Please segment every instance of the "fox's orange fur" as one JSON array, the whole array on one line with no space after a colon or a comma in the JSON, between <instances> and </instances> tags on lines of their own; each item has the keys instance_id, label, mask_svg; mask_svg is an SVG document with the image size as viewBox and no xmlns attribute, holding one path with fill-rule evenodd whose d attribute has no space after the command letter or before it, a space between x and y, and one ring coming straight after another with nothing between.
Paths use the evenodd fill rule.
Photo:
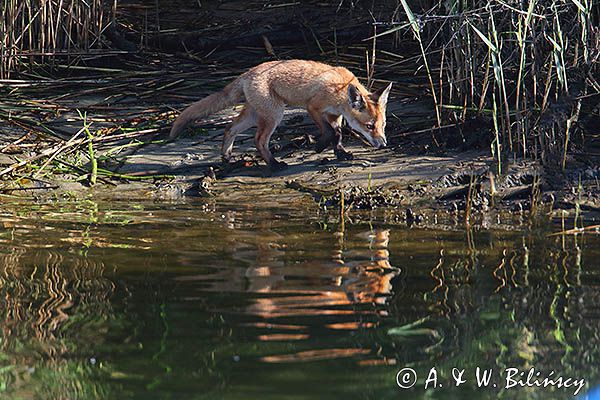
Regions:
<instances>
[{"instance_id":1,"label":"fox's orange fur","mask_svg":"<svg viewBox=\"0 0 600 400\"><path fill-rule=\"evenodd\" d=\"M301 60L265 62L242 74L222 90L194 103L184 110L173 124L170 134L171 139L176 138L186 125L193 121L207 116L245 99L246 105L225 132L222 149L223 159L230 160L235 136L256 125L255 145L263 158L273 169L282 168L286 164L275 160L269 149L269 140L275 129L282 119L285 105L304 107L321 130L321 138L317 146L317 151L322 151L333 142L335 154L341 159L350 159L351 155L344 150L341 141L341 129L342 117L355 130L361 133L371 145L378 148L386 146L385 127L385 115L388 96L391 84L379 93L370 93L349 70L317 62Z\"/></svg>"}]
</instances>

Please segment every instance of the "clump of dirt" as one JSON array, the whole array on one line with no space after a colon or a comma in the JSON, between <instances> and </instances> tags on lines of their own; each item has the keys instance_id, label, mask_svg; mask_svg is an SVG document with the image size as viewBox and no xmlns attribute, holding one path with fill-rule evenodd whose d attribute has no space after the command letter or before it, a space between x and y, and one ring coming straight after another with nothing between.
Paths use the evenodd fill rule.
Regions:
<instances>
[{"instance_id":1,"label":"clump of dirt","mask_svg":"<svg viewBox=\"0 0 600 400\"><path fill-rule=\"evenodd\" d=\"M465 169L440 177L432 186L438 190L437 200L455 211L468 209L473 210L486 210L492 205L503 205L513 209L522 210L530 209L533 203L540 202L546 198L539 196L547 187L537 166L532 163L522 163L511 166L506 173L501 176L496 175L492 167L487 166L483 168L471 169Z\"/></svg>"},{"instance_id":2,"label":"clump of dirt","mask_svg":"<svg viewBox=\"0 0 600 400\"><path fill-rule=\"evenodd\" d=\"M396 189L392 190L386 190L383 188L370 189L357 186L351 186L337 191L333 197L320 202L323 207L339 207L342 203L342 196L344 205L353 209L364 210L372 210L381 207L400 207L405 197L401 191Z\"/></svg>"}]
</instances>

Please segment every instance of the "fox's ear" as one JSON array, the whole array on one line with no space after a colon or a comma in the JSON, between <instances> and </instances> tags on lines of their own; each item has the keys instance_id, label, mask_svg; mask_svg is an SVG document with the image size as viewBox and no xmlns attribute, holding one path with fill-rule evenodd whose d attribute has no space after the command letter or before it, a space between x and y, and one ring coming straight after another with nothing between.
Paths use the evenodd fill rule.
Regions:
<instances>
[{"instance_id":1,"label":"fox's ear","mask_svg":"<svg viewBox=\"0 0 600 400\"><path fill-rule=\"evenodd\" d=\"M361 109L364 107L362 95L356 86L352 84L348 84L348 100L352 108L357 109Z\"/></svg>"},{"instance_id":2,"label":"fox's ear","mask_svg":"<svg viewBox=\"0 0 600 400\"><path fill-rule=\"evenodd\" d=\"M374 96L377 102L380 107L385 108L387 105L388 98L392 85L392 83L388 83L390 84L385 88L375 93Z\"/></svg>"}]
</instances>

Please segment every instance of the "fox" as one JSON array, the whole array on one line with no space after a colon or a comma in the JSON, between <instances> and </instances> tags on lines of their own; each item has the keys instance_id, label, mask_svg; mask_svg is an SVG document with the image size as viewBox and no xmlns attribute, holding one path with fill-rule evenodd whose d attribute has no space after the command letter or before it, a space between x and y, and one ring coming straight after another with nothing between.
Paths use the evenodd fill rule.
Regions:
<instances>
[{"instance_id":1,"label":"fox","mask_svg":"<svg viewBox=\"0 0 600 400\"><path fill-rule=\"evenodd\" d=\"M272 170L281 170L287 167L286 163L275 158L269 148L270 138L282 120L286 106L303 107L320 130L320 136L315 146L315 150L320 153L331 145L338 160L351 160L354 156L346 150L342 143L342 127L343 119L354 130L360 133L372 147L381 148L386 147L387 141L385 133L386 121L386 109L392 82L380 91L372 93L363 86L352 72L345 68L307 60L285 60L265 62L254 67L239 76L220 91L212 94L192 104L181 112L174 122L169 134L169 139L174 140L188 124L245 100L245 104L240 112L225 130L221 150L222 160L227 163L231 160L234 142L237 135L256 126L255 145L260 155Z\"/></svg>"}]
</instances>

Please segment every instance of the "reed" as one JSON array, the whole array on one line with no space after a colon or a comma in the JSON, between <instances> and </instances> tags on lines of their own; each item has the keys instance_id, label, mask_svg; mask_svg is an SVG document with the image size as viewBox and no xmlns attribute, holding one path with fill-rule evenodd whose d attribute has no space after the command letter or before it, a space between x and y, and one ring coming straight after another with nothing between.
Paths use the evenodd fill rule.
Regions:
<instances>
[{"instance_id":1,"label":"reed","mask_svg":"<svg viewBox=\"0 0 600 400\"><path fill-rule=\"evenodd\" d=\"M91 123L87 123L87 113L81 113L78 109L79 116L83 120L84 130L87 136L88 140L88 155L91 165L91 170L89 176L89 182L91 186L95 185L97 181L98 171L98 162L95 153L93 145L93 140L94 136L90 130Z\"/></svg>"},{"instance_id":2,"label":"reed","mask_svg":"<svg viewBox=\"0 0 600 400\"><path fill-rule=\"evenodd\" d=\"M406 0L400 0L403 8L407 16L412 31L419 45L423 61L426 71L430 86L432 95L436 106L436 113L438 128L442 125L440 110L440 105L437 98L432 76L431 70L429 66L427 54L426 54L421 35L421 28L419 22L412 11Z\"/></svg>"},{"instance_id":3,"label":"reed","mask_svg":"<svg viewBox=\"0 0 600 400\"><path fill-rule=\"evenodd\" d=\"M398 25L408 19L410 28L403 27L405 34L415 37L431 87L435 86L430 76L437 69L438 83L432 95L438 109L443 111L442 124L447 124L450 120L462 122L476 116L485 116L491 108L490 133L491 149L500 169L502 159L529 157L566 168L571 147L583 145L572 140L586 136L577 122L586 113L590 114L600 97L600 88L597 83L600 67L600 0L526 0L519 2L500 0L490 2L479 0L455 0L425 4L421 10L409 9L406 1L401 0L406 17L399 16ZM401 28L393 28L396 34Z\"/></svg>"},{"instance_id":4,"label":"reed","mask_svg":"<svg viewBox=\"0 0 600 400\"><path fill-rule=\"evenodd\" d=\"M9 79L14 72L30 68L38 62L45 63L51 62L58 56L74 57L104 46L101 35L110 24L114 23L116 0L107 5L105 0L89 0L85 1L71 0L54 1L50 0L1 0L0 5L0 79Z\"/></svg>"}]
</instances>

